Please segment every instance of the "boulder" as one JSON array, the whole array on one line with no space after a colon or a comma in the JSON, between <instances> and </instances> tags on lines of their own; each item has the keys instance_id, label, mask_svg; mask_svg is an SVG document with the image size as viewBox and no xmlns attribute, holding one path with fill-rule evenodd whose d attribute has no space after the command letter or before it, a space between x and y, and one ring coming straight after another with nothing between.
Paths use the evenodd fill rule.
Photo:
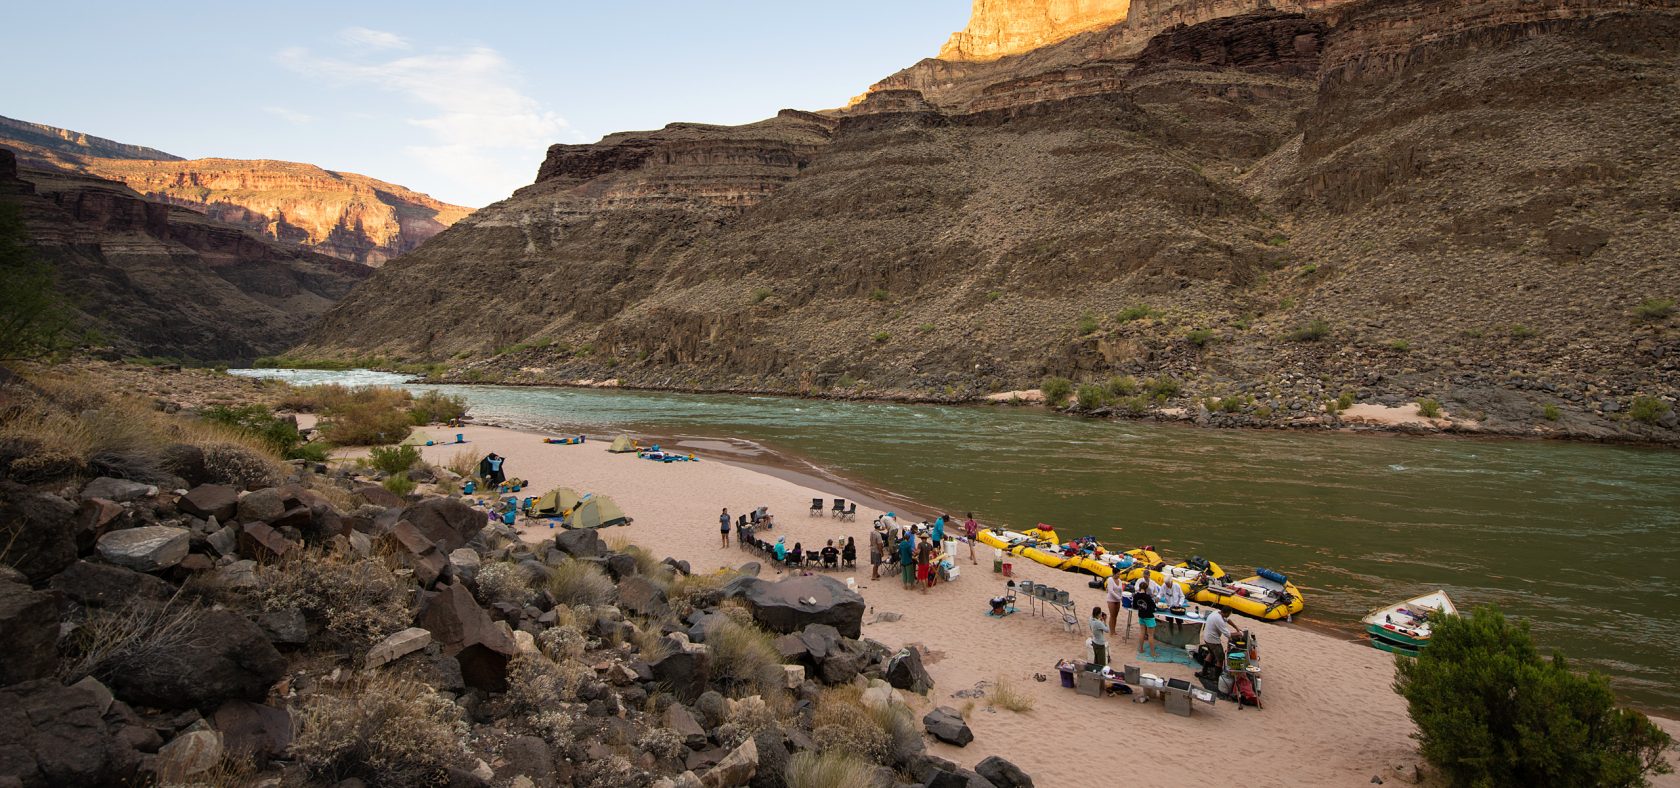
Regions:
<instances>
[{"instance_id":1,"label":"boulder","mask_svg":"<svg viewBox=\"0 0 1680 788\"><path fill-rule=\"evenodd\" d=\"M759 758L755 739L748 738L721 760L711 769L701 776L701 781L705 788L731 788L735 786L747 785L755 775L759 764Z\"/></svg>"},{"instance_id":2,"label":"boulder","mask_svg":"<svg viewBox=\"0 0 1680 788\"><path fill-rule=\"evenodd\" d=\"M119 503L133 501L143 498L157 496L158 487L130 480L107 477L98 477L83 487L80 496L82 500L102 499Z\"/></svg>"},{"instance_id":3,"label":"boulder","mask_svg":"<svg viewBox=\"0 0 1680 788\"><path fill-rule=\"evenodd\" d=\"M841 636L835 627L825 624L809 624L801 631L799 636L811 658L819 662L827 658L830 654L838 651L841 641Z\"/></svg>"},{"instance_id":4,"label":"boulder","mask_svg":"<svg viewBox=\"0 0 1680 788\"><path fill-rule=\"evenodd\" d=\"M1034 784L1032 778L1011 762L993 754L980 761L975 767L974 771L999 788L1033 788Z\"/></svg>"},{"instance_id":5,"label":"boulder","mask_svg":"<svg viewBox=\"0 0 1680 788\"><path fill-rule=\"evenodd\" d=\"M266 488L247 493L237 501L236 517L241 522L270 522L282 516L288 508L284 494L277 488Z\"/></svg>"},{"instance_id":6,"label":"boulder","mask_svg":"<svg viewBox=\"0 0 1680 788\"><path fill-rule=\"evenodd\" d=\"M97 541L98 552L108 562L143 572L155 572L175 566L187 555L190 547L190 531L184 528L165 526L147 526L108 532Z\"/></svg>"},{"instance_id":7,"label":"boulder","mask_svg":"<svg viewBox=\"0 0 1680 788\"><path fill-rule=\"evenodd\" d=\"M87 676L70 685L74 688L81 689L95 696L95 703L96 707L102 715L110 709L114 701L114 696L108 687L92 676Z\"/></svg>"},{"instance_id":8,"label":"boulder","mask_svg":"<svg viewBox=\"0 0 1680 788\"><path fill-rule=\"evenodd\" d=\"M212 531L206 538L207 544L219 555L225 557L233 557L238 555L240 529L238 525L230 524Z\"/></svg>"},{"instance_id":9,"label":"boulder","mask_svg":"<svg viewBox=\"0 0 1680 788\"><path fill-rule=\"evenodd\" d=\"M670 610L665 590L644 576L636 575L627 578L618 585L619 606L632 613L656 618L666 615Z\"/></svg>"},{"instance_id":10,"label":"boulder","mask_svg":"<svg viewBox=\"0 0 1680 788\"><path fill-rule=\"evenodd\" d=\"M78 551L84 553L92 549L100 536L109 531L116 522L126 511L121 505L107 499L93 498L82 501L77 510L75 521L75 540Z\"/></svg>"},{"instance_id":11,"label":"boulder","mask_svg":"<svg viewBox=\"0 0 1680 788\"><path fill-rule=\"evenodd\" d=\"M821 662L818 671L818 677L825 685L836 685L850 682L863 671L865 658L853 641L844 641Z\"/></svg>"},{"instance_id":12,"label":"boulder","mask_svg":"<svg viewBox=\"0 0 1680 788\"><path fill-rule=\"evenodd\" d=\"M676 559L668 556L662 560L663 565L669 566L675 571L683 575L690 575L692 572L689 561Z\"/></svg>"},{"instance_id":13,"label":"boulder","mask_svg":"<svg viewBox=\"0 0 1680 788\"><path fill-rule=\"evenodd\" d=\"M362 484L355 489L355 495L367 503L376 506L388 508L395 507L399 509L407 504L406 500L376 484Z\"/></svg>"},{"instance_id":14,"label":"boulder","mask_svg":"<svg viewBox=\"0 0 1680 788\"><path fill-rule=\"evenodd\" d=\"M886 679L891 686L897 689L918 693L926 693L933 685L933 681L923 666L920 651L910 646L900 650L889 659L886 671Z\"/></svg>"},{"instance_id":15,"label":"boulder","mask_svg":"<svg viewBox=\"0 0 1680 788\"><path fill-rule=\"evenodd\" d=\"M452 583L443 586L426 601L419 618L419 625L431 632L435 640L441 644L445 655L455 657L460 664L463 678L467 685L488 692L506 692L506 674L508 661L519 652L517 644L508 630L495 624L486 611L478 606L471 593L462 584Z\"/></svg>"},{"instance_id":16,"label":"boulder","mask_svg":"<svg viewBox=\"0 0 1680 788\"><path fill-rule=\"evenodd\" d=\"M191 782L188 778L208 771L220 764L224 753L222 736L214 730L194 730L179 735L159 749L156 764L156 771L163 784L181 784Z\"/></svg>"},{"instance_id":17,"label":"boulder","mask_svg":"<svg viewBox=\"0 0 1680 788\"><path fill-rule=\"evenodd\" d=\"M211 480L211 476L206 467L203 450L190 444L171 444L163 448L159 454L159 468L179 477L190 485L200 485Z\"/></svg>"},{"instance_id":18,"label":"boulder","mask_svg":"<svg viewBox=\"0 0 1680 788\"><path fill-rule=\"evenodd\" d=\"M638 574L640 566L634 556L621 553L615 553L606 557L604 566L607 572L614 582L618 582L627 577Z\"/></svg>"},{"instance_id":19,"label":"boulder","mask_svg":"<svg viewBox=\"0 0 1680 788\"><path fill-rule=\"evenodd\" d=\"M720 693L714 690L708 690L701 695L694 704L694 709L701 724L709 730L714 729L726 722L729 718L730 702Z\"/></svg>"},{"instance_id":20,"label":"boulder","mask_svg":"<svg viewBox=\"0 0 1680 788\"><path fill-rule=\"evenodd\" d=\"M765 582L754 576L743 575L734 578L724 584L720 591L721 597L725 599L740 598L745 596L749 590Z\"/></svg>"},{"instance_id":21,"label":"boulder","mask_svg":"<svg viewBox=\"0 0 1680 788\"><path fill-rule=\"evenodd\" d=\"M106 785L119 783L118 764L122 751L102 719L97 696L77 687L65 687L52 678L23 682L0 689L0 782L13 779L13 786Z\"/></svg>"},{"instance_id":22,"label":"boulder","mask_svg":"<svg viewBox=\"0 0 1680 788\"><path fill-rule=\"evenodd\" d=\"M429 630L418 627L409 627L386 638L371 648L366 657L365 664L367 668L376 668L409 654L423 649L433 643L433 635Z\"/></svg>"},{"instance_id":23,"label":"boulder","mask_svg":"<svg viewBox=\"0 0 1680 788\"><path fill-rule=\"evenodd\" d=\"M280 609L265 611L258 616L257 623L267 637L274 643L289 645L306 645L314 633L314 629L303 612L298 607L288 607Z\"/></svg>"},{"instance_id":24,"label":"boulder","mask_svg":"<svg viewBox=\"0 0 1680 788\"><path fill-rule=\"evenodd\" d=\"M257 575L257 565L254 560L246 559L233 562L216 570L215 575L216 582L222 586L230 589L249 588L255 588L259 583Z\"/></svg>"},{"instance_id":25,"label":"boulder","mask_svg":"<svg viewBox=\"0 0 1680 788\"><path fill-rule=\"evenodd\" d=\"M313 540L326 540L336 536L347 536L351 531L349 522L327 503L317 503L310 506L310 521L308 527L299 527Z\"/></svg>"},{"instance_id":26,"label":"boulder","mask_svg":"<svg viewBox=\"0 0 1680 788\"><path fill-rule=\"evenodd\" d=\"M486 525L485 513L455 498L430 498L408 507L401 516L412 524L446 554L462 547Z\"/></svg>"},{"instance_id":27,"label":"boulder","mask_svg":"<svg viewBox=\"0 0 1680 788\"><path fill-rule=\"evenodd\" d=\"M263 561L279 560L289 554L296 545L284 536L275 528L263 522L248 522L240 526L237 539L240 551L246 556Z\"/></svg>"},{"instance_id":28,"label":"boulder","mask_svg":"<svg viewBox=\"0 0 1680 788\"><path fill-rule=\"evenodd\" d=\"M947 706L939 706L923 717L923 724L927 732L941 741L961 747L973 741L973 734L959 712Z\"/></svg>"},{"instance_id":29,"label":"boulder","mask_svg":"<svg viewBox=\"0 0 1680 788\"><path fill-rule=\"evenodd\" d=\"M689 709L680 703L674 703L666 708L662 720L663 727L670 729L682 737L686 746L694 750L702 750L709 744L706 730Z\"/></svg>"},{"instance_id":30,"label":"boulder","mask_svg":"<svg viewBox=\"0 0 1680 788\"><path fill-rule=\"evenodd\" d=\"M60 598L58 593L51 591L36 591L25 585L0 579L0 631L4 637L4 648L0 648L0 686L49 677L54 673L58 659L57 647Z\"/></svg>"},{"instance_id":31,"label":"boulder","mask_svg":"<svg viewBox=\"0 0 1680 788\"><path fill-rule=\"evenodd\" d=\"M743 596L756 621L771 632L784 633L798 632L812 624L827 624L846 637L857 638L861 633L861 622L865 606L862 596L831 577L819 575L792 576L774 583L760 581L747 588Z\"/></svg>"},{"instance_id":32,"label":"boulder","mask_svg":"<svg viewBox=\"0 0 1680 788\"><path fill-rule=\"evenodd\" d=\"M218 484L204 484L195 487L177 501L177 507L181 512L206 519L213 517L222 522L227 522L234 519L239 502L237 491L229 486Z\"/></svg>"},{"instance_id":33,"label":"boulder","mask_svg":"<svg viewBox=\"0 0 1680 788\"><path fill-rule=\"evenodd\" d=\"M138 665L119 665L112 675L111 688L118 698L132 705L172 709L196 708L209 710L230 699L263 700L269 688L285 673L286 660L265 637L258 625L230 610L204 610L195 624L187 628L172 647Z\"/></svg>"},{"instance_id":34,"label":"boulder","mask_svg":"<svg viewBox=\"0 0 1680 788\"><path fill-rule=\"evenodd\" d=\"M758 577L761 571L761 566L759 562L753 561L741 564L735 571L740 575L750 577Z\"/></svg>"},{"instance_id":35,"label":"boulder","mask_svg":"<svg viewBox=\"0 0 1680 788\"><path fill-rule=\"evenodd\" d=\"M595 530L591 529L564 530L555 537L555 547L565 553L574 557L585 558L603 557L607 551L604 544Z\"/></svg>"},{"instance_id":36,"label":"boulder","mask_svg":"<svg viewBox=\"0 0 1680 788\"><path fill-rule=\"evenodd\" d=\"M449 566L448 558L417 527L402 519L390 529L390 536L395 539L401 548L399 556L403 563L414 571L416 579L424 586L429 586L447 577Z\"/></svg>"},{"instance_id":37,"label":"boulder","mask_svg":"<svg viewBox=\"0 0 1680 788\"><path fill-rule=\"evenodd\" d=\"M654 681L668 685L674 696L686 703L692 703L706 690L709 679L709 654L703 650L693 651L679 649L674 650L648 665Z\"/></svg>"},{"instance_id":38,"label":"boulder","mask_svg":"<svg viewBox=\"0 0 1680 788\"><path fill-rule=\"evenodd\" d=\"M40 583L76 561L78 553L74 535L75 506L51 494L33 492L17 483L0 483L0 545L6 545L6 549L0 552L0 560L24 574L30 583Z\"/></svg>"},{"instance_id":39,"label":"boulder","mask_svg":"<svg viewBox=\"0 0 1680 788\"><path fill-rule=\"evenodd\" d=\"M90 608L122 605L136 600L147 601L165 601L175 592L169 584L156 577L119 566L83 561L77 561L49 580L49 586L74 603Z\"/></svg>"},{"instance_id":40,"label":"boulder","mask_svg":"<svg viewBox=\"0 0 1680 788\"><path fill-rule=\"evenodd\" d=\"M475 579L477 572L481 566L482 560L478 553L471 548L463 547L449 553L448 558L449 563L453 570L453 576L468 581Z\"/></svg>"},{"instance_id":41,"label":"boulder","mask_svg":"<svg viewBox=\"0 0 1680 788\"><path fill-rule=\"evenodd\" d=\"M509 784L521 777L527 778L525 782L531 785L553 785L555 766L553 750L542 738L531 736L516 736L506 741L502 746L495 773L496 778Z\"/></svg>"},{"instance_id":42,"label":"boulder","mask_svg":"<svg viewBox=\"0 0 1680 788\"><path fill-rule=\"evenodd\" d=\"M811 657L808 647L800 634L795 633L779 636L772 641L784 663L814 664Z\"/></svg>"},{"instance_id":43,"label":"boulder","mask_svg":"<svg viewBox=\"0 0 1680 788\"><path fill-rule=\"evenodd\" d=\"M212 724L221 735L224 748L231 755L241 758L250 758L261 762L284 754L292 741L293 726L291 713L286 709L240 700L223 703L211 716Z\"/></svg>"}]
</instances>

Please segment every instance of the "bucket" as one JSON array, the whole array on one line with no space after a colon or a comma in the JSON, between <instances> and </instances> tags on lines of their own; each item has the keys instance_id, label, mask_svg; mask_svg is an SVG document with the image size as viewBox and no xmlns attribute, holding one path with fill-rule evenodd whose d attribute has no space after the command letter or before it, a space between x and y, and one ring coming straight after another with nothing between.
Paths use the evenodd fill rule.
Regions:
<instances>
[{"instance_id":1,"label":"bucket","mask_svg":"<svg viewBox=\"0 0 1680 788\"><path fill-rule=\"evenodd\" d=\"M1074 677L1074 670L1071 668L1060 668L1061 684L1062 688L1075 688Z\"/></svg>"},{"instance_id":2,"label":"bucket","mask_svg":"<svg viewBox=\"0 0 1680 788\"><path fill-rule=\"evenodd\" d=\"M1012 572L1013 564L1008 562L1003 562L1001 565L1001 571L1004 577L1012 577Z\"/></svg>"},{"instance_id":3,"label":"bucket","mask_svg":"<svg viewBox=\"0 0 1680 788\"><path fill-rule=\"evenodd\" d=\"M459 444L460 443L464 443L464 434L457 433L455 437L456 438L455 442Z\"/></svg>"},{"instance_id":4,"label":"bucket","mask_svg":"<svg viewBox=\"0 0 1680 788\"><path fill-rule=\"evenodd\" d=\"M993 573L1002 573L1004 564L1001 558L995 558L993 565Z\"/></svg>"}]
</instances>

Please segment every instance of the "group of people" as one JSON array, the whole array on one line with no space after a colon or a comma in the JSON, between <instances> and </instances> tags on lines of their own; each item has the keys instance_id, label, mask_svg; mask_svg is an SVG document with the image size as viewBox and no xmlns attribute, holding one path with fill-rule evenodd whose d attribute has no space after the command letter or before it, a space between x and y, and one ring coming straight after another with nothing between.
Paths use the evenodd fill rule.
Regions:
<instances>
[{"instance_id":1,"label":"group of people","mask_svg":"<svg viewBox=\"0 0 1680 788\"><path fill-rule=\"evenodd\" d=\"M1189 602L1178 582L1164 576L1157 582L1146 573L1128 584L1118 571L1104 582L1107 613L1099 606L1092 609L1090 625L1094 662L1107 664L1107 635L1119 632L1118 616L1121 609L1127 610L1124 638L1130 640L1132 616L1136 615L1140 628L1140 638L1136 652L1141 656L1147 648L1150 659L1156 658L1156 640L1157 619L1162 611L1181 615L1188 608ZM1222 654L1225 639L1237 631L1219 609L1213 608L1204 615L1201 643ZM1184 619L1176 615L1165 619L1173 632L1182 632Z\"/></svg>"},{"instance_id":2,"label":"group of people","mask_svg":"<svg viewBox=\"0 0 1680 788\"><path fill-rule=\"evenodd\" d=\"M737 544L743 549L749 547L757 532L769 530L774 527L774 520L767 506L760 506L746 514L739 515L733 522ZM721 545L724 549L729 547L732 518L726 506L719 515Z\"/></svg>"},{"instance_id":3,"label":"group of people","mask_svg":"<svg viewBox=\"0 0 1680 788\"><path fill-rule=\"evenodd\" d=\"M945 549L953 521L949 514L942 514L929 523L901 524L895 514L890 512L876 519L870 536L869 553L872 579L879 579L882 567L898 566L903 586L906 590L919 589L924 593L954 572L955 558ZM973 546L979 527L970 512L961 527L968 543L970 563L977 563Z\"/></svg>"}]
</instances>

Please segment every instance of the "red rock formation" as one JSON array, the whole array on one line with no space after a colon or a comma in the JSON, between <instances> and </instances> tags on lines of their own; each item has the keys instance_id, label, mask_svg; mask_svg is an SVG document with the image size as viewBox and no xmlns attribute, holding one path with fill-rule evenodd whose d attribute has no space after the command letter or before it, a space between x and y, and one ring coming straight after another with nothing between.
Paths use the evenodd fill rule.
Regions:
<instances>
[{"instance_id":1,"label":"red rock formation","mask_svg":"<svg viewBox=\"0 0 1680 788\"><path fill-rule=\"evenodd\" d=\"M968 25L961 31L954 33L940 51L938 59L953 61L984 61L1025 52L1058 42L1077 34L1109 26L1126 18L1130 0L975 0Z\"/></svg>"}]
</instances>

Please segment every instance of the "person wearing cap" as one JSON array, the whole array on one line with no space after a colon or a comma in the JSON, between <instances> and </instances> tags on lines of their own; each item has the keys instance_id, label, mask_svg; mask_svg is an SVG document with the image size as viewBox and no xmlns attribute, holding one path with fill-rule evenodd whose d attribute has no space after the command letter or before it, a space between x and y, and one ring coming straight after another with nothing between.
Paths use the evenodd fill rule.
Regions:
<instances>
[{"instance_id":1,"label":"person wearing cap","mask_svg":"<svg viewBox=\"0 0 1680 788\"><path fill-rule=\"evenodd\" d=\"M904 534L898 544L898 558L900 565L904 589L909 590L913 588L915 583L915 574L914 545L913 538L908 534Z\"/></svg>"},{"instance_id":2,"label":"person wearing cap","mask_svg":"<svg viewBox=\"0 0 1680 788\"><path fill-rule=\"evenodd\" d=\"M886 533L884 524L877 520L869 537L869 558L871 565L871 580L879 580L879 568L884 556Z\"/></svg>"},{"instance_id":3,"label":"person wearing cap","mask_svg":"<svg viewBox=\"0 0 1680 788\"><path fill-rule=\"evenodd\" d=\"M916 573L915 577L921 586L921 590L924 595L931 584L930 580L932 557L935 550L929 537L924 535L917 546L915 552Z\"/></svg>"},{"instance_id":4,"label":"person wearing cap","mask_svg":"<svg viewBox=\"0 0 1680 788\"><path fill-rule=\"evenodd\" d=\"M1225 657L1224 639L1237 631L1227 620L1222 612L1216 608L1210 608L1204 619L1200 642L1205 647L1210 660L1205 666L1208 674L1213 677L1217 677L1224 667Z\"/></svg>"}]
</instances>

